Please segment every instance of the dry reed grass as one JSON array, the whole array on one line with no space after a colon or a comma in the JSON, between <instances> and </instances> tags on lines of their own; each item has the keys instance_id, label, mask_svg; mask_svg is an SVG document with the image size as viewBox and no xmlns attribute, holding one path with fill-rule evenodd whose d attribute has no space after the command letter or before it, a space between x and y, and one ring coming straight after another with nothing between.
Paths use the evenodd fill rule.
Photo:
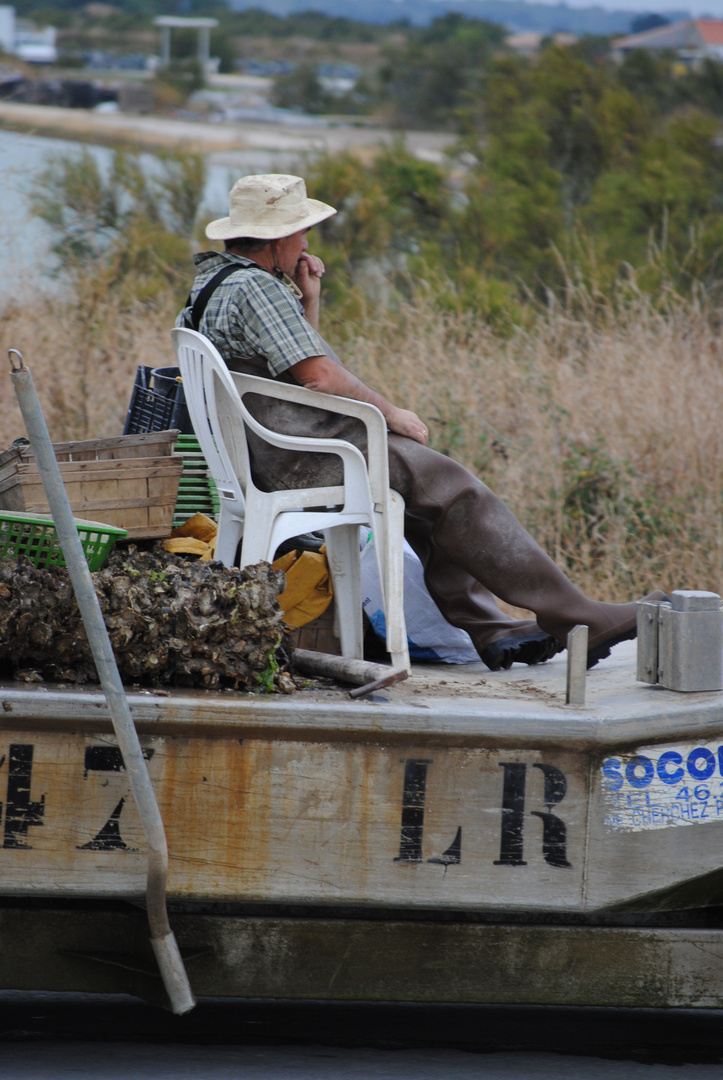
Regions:
<instances>
[{"instance_id":1,"label":"dry reed grass","mask_svg":"<svg viewBox=\"0 0 723 1080\"><path fill-rule=\"evenodd\" d=\"M9 348L19 349L30 369L53 441L111 436L121 434L138 364L165 367L175 363L169 335L179 305L169 297L164 303L151 305L137 304L129 311L104 289L95 289L91 280L80 301L53 294L41 294L3 311L0 338L3 356ZM5 448L15 438L26 433L9 380L5 378L0 415L0 447Z\"/></svg>"},{"instance_id":2,"label":"dry reed grass","mask_svg":"<svg viewBox=\"0 0 723 1080\"><path fill-rule=\"evenodd\" d=\"M719 415L723 391L723 351L715 319L696 302L672 301L660 312L647 297L633 295L615 305L579 295L574 317L555 306L539 312L528 328L505 338L469 316L441 316L422 299L386 316L372 311L352 329L343 352L351 369L393 399L415 409L431 423L432 445L463 461L496 489L543 545L589 595L625 600L651 587L721 589L723 445ZM173 362L168 335L178 302L172 299L126 312L100 287L75 304L41 295L3 313L2 346L20 348L33 373L53 439L97 437L121 432L137 364L164 365ZM24 431L7 379L0 416L0 448Z\"/></svg>"},{"instance_id":3,"label":"dry reed grass","mask_svg":"<svg viewBox=\"0 0 723 1080\"><path fill-rule=\"evenodd\" d=\"M591 596L623 600L654 587L721 590L723 446L719 409L723 398L723 348L714 319L695 302L670 301L663 313L646 297L633 295L615 305L578 295L576 318L555 306L540 312L529 328L504 338L469 317L443 317L420 302L385 320L375 316L362 321L351 348L355 370L370 384L383 387L394 400L403 401L429 421L432 445L463 462L500 494L540 542Z\"/></svg>"}]
</instances>

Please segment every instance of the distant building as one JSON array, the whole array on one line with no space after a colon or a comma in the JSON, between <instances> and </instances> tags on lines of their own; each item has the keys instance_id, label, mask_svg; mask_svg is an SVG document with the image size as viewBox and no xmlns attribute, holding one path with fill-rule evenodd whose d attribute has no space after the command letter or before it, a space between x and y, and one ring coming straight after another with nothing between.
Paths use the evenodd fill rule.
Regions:
<instances>
[{"instance_id":1,"label":"distant building","mask_svg":"<svg viewBox=\"0 0 723 1080\"><path fill-rule=\"evenodd\" d=\"M615 58L622 59L625 54L637 49L674 52L679 59L692 67L706 57L723 61L723 21L703 19L681 21L617 39L612 42L612 53Z\"/></svg>"},{"instance_id":2,"label":"distant building","mask_svg":"<svg viewBox=\"0 0 723 1080\"><path fill-rule=\"evenodd\" d=\"M0 9L0 48L6 53L17 57L31 63L53 63L57 61L56 32L54 26L38 29L26 20L17 20L14 7L2 5Z\"/></svg>"},{"instance_id":3,"label":"distant building","mask_svg":"<svg viewBox=\"0 0 723 1080\"><path fill-rule=\"evenodd\" d=\"M213 18L174 16L158 16L152 21L161 30L161 51L160 62L161 66L169 66L171 59L171 29L195 29L197 33L197 57L204 71L215 71L218 67L218 60L212 60L210 56L210 31L219 25L218 20Z\"/></svg>"},{"instance_id":4,"label":"distant building","mask_svg":"<svg viewBox=\"0 0 723 1080\"><path fill-rule=\"evenodd\" d=\"M537 31L525 31L509 35L505 39L506 46L521 55L531 57L539 54L543 41L562 47L569 47L577 43L578 38L575 34L561 32L551 34L547 34Z\"/></svg>"},{"instance_id":5,"label":"distant building","mask_svg":"<svg viewBox=\"0 0 723 1080\"><path fill-rule=\"evenodd\" d=\"M38 29L26 20L17 20L14 7L2 5L0 9L0 48L6 53L30 63L51 64L57 61L56 30L53 26Z\"/></svg>"}]
</instances>

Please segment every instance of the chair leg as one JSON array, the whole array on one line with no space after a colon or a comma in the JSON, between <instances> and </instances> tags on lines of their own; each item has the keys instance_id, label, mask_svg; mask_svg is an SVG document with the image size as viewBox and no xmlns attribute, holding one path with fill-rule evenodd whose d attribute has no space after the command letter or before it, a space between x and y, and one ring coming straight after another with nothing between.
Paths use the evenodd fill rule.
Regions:
<instances>
[{"instance_id":1,"label":"chair leg","mask_svg":"<svg viewBox=\"0 0 723 1080\"><path fill-rule=\"evenodd\" d=\"M343 655L363 660L363 629L359 538L359 525L341 525L324 531L328 560L332 581L336 610L337 630Z\"/></svg>"},{"instance_id":2,"label":"chair leg","mask_svg":"<svg viewBox=\"0 0 723 1080\"><path fill-rule=\"evenodd\" d=\"M411 671L406 625L404 613L404 551L403 540L404 518L404 503L401 496L392 491L390 495L388 516L382 530L382 542L377 550L380 562L380 573L383 584L386 627L386 645L391 657L393 667Z\"/></svg>"},{"instance_id":3,"label":"chair leg","mask_svg":"<svg viewBox=\"0 0 723 1080\"><path fill-rule=\"evenodd\" d=\"M219 515L217 538L214 558L228 567L236 566L236 553L243 533L244 521L231 513L226 508L222 500Z\"/></svg>"},{"instance_id":4,"label":"chair leg","mask_svg":"<svg viewBox=\"0 0 723 1080\"><path fill-rule=\"evenodd\" d=\"M271 545L274 520L269 501L262 498L254 500L253 493L247 492L246 513L246 525L244 532L240 564L241 568L264 561L272 561L274 554Z\"/></svg>"}]
</instances>

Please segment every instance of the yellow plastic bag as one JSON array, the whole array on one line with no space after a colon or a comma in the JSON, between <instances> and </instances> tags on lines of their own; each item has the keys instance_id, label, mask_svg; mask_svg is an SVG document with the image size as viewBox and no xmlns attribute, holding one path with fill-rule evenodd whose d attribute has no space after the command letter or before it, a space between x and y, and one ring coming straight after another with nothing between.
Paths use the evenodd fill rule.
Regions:
<instances>
[{"instance_id":1,"label":"yellow plastic bag","mask_svg":"<svg viewBox=\"0 0 723 1080\"><path fill-rule=\"evenodd\" d=\"M180 526L173 530L170 538L163 542L164 549L171 553L181 553L198 555L201 562L209 561L213 559L217 533L217 526L215 522L202 513L196 513Z\"/></svg>"},{"instance_id":2,"label":"yellow plastic bag","mask_svg":"<svg viewBox=\"0 0 723 1080\"><path fill-rule=\"evenodd\" d=\"M321 552L292 551L273 562L273 568L284 572L286 576L286 589L278 598L287 625L294 628L302 627L322 615L329 606L333 595L331 581L325 552L323 546Z\"/></svg>"}]
</instances>

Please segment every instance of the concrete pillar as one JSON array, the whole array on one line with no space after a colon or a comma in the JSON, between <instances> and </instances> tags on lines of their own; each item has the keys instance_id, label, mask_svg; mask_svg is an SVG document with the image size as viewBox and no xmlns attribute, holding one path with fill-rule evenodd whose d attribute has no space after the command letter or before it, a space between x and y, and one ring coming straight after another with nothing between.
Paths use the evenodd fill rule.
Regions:
<instances>
[{"instance_id":1,"label":"concrete pillar","mask_svg":"<svg viewBox=\"0 0 723 1080\"><path fill-rule=\"evenodd\" d=\"M210 58L210 29L207 27L200 27L198 31L198 58L204 70L205 70Z\"/></svg>"},{"instance_id":2,"label":"concrete pillar","mask_svg":"<svg viewBox=\"0 0 723 1080\"><path fill-rule=\"evenodd\" d=\"M167 66L170 64L171 54L171 28L168 26L161 26L161 66Z\"/></svg>"}]
</instances>

